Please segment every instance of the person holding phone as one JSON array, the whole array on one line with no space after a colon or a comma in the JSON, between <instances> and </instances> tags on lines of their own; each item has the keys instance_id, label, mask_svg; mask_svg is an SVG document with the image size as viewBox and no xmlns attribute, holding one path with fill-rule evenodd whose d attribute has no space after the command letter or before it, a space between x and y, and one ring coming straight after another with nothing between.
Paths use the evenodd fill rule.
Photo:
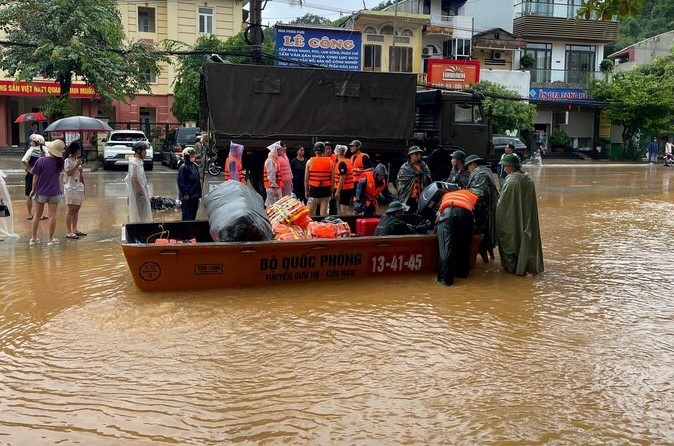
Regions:
<instances>
[{"instance_id":1,"label":"person holding phone","mask_svg":"<svg viewBox=\"0 0 674 446\"><path fill-rule=\"evenodd\" d=\"M82 166L83 160L81 156L82 148L80 141L78 140L69 144L64 155L64 170L65 174L64 183L64 196L67 207L66 214L66 223L67 239L76 240L87 234L78 229L78 218L85 191L85 186Z\"/></svg>"}]
</instances>

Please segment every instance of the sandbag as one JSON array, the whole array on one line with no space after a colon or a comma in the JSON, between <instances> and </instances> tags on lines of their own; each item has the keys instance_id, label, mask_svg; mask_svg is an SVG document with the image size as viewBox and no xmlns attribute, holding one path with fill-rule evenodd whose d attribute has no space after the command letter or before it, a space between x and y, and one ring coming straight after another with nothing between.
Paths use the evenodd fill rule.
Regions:
<instances>
[{"instance_id":1,"label":"sandbag","mask_svg":"<svg viewBox=\"0 0 674 446\"><path fill-rule=\"evenodd\" d=\"M210 227L210 232L214 241L229 242L260 241L272 240L274 236L271 225L264 208L264 204L262 198L257 192L238 181L229 180L216 187L202 200L207 211Z\"/></svg>"}]
</instances>

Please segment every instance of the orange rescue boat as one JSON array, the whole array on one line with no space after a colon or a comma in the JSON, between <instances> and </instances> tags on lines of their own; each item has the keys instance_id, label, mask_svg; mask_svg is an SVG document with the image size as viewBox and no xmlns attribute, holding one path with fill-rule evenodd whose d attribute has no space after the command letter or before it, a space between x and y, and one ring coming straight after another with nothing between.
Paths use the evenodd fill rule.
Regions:
<instances>
[{"instance_id":1,"label":"orange rescue boat","mask_svg":"<svg viewBox=\"0 0 674 446\"><path fill-rule=\"evenodd\" d=\"M229 243L212 241L208 221L125 224L122 230L122 248L136 285L143 291L173 291L266 286L275 284L347 279L372 278L393 275L430 274L438 271L438 247L435 235L418 235L277 241ZM341 217L354 229L356 217ZM160 238L163 243L155 243Z\"/></svg>"}]
</instances>

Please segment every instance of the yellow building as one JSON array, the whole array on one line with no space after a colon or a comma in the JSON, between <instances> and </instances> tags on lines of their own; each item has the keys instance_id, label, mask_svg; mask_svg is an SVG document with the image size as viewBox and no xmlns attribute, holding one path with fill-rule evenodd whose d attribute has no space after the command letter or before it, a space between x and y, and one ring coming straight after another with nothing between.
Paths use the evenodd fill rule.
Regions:
<instances>
[{"instance_id":1,"label":"yellow building","mask_svg":"<svg viewBox=\"0 0 674 446\"><path fill-rule=\"evenodd\" d=\"M242 2L238 0L213 0L207 1L185 0L118 0L117 3L127 39L157 42L168 40L183 42L188 47L193 45L200 36L210 34L224 40L240 32L242 25ZM109 107L104 107L99 101L82 94L71 94L74 113L91 116L103 116L114 122L146 123L145 130L149 129L150 123L177 122L171 112L173 100L172 87L177 66L163 63L158 77L151 76L152 94L143 92L127 103L118 100ZM0 147L25 143L27 129L26 124L15 124L14 120L19 114L39 110L45 103L47 93L54 94L53 88L13 88L13 79L4 77L0 78ZM46 86L54 80L36 79L35 85L42 83ZM20 86L27 87L24 81Z\"/></svg>"},{"instance_id":2,"label":"yellow building","mask_svg":"<svg viewBox=\"0 0 674 446\"><path fill-rule=\"evenodd\" d=\"M344 24L344 28L362 31L362 71L407 72L419 74L423 72L422 55L423 46L422 41L424 26L430 22L430 15L388 11L371 11L365 10L352 15Z\"/></svg>"}]
</instances>

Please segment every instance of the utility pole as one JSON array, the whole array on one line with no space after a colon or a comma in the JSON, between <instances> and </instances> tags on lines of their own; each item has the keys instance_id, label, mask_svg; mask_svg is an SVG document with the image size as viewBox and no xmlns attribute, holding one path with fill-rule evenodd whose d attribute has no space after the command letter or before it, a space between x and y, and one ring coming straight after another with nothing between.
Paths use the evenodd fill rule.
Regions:
<instances>
[{"instance_id":1,"label":"utility pole","mask_svg":"<svg viewBox=\"0 0 674 446\"><path fill-rule=\"evenodd\" d=\"M249 24L244 33L246 42L251 46L251 50L252 60L254 64L262 64L262 51L261 49L263 38L261 13L262 9L262 4L261 0L249 0Z\"/></svg>"},{"instance_id":2,"label":"utility pole","mask_svg":"<svg viewBox=\"0 0 674 446\"><path fill-rule=\"evenodd\" d=\"M396 47L397 27L398 5L398 0L394 0L394 8L393 31L393 39L391 55L391 60L390 62L392 70L389 71L396 71Z\"/></svg>"}]
</instances>

